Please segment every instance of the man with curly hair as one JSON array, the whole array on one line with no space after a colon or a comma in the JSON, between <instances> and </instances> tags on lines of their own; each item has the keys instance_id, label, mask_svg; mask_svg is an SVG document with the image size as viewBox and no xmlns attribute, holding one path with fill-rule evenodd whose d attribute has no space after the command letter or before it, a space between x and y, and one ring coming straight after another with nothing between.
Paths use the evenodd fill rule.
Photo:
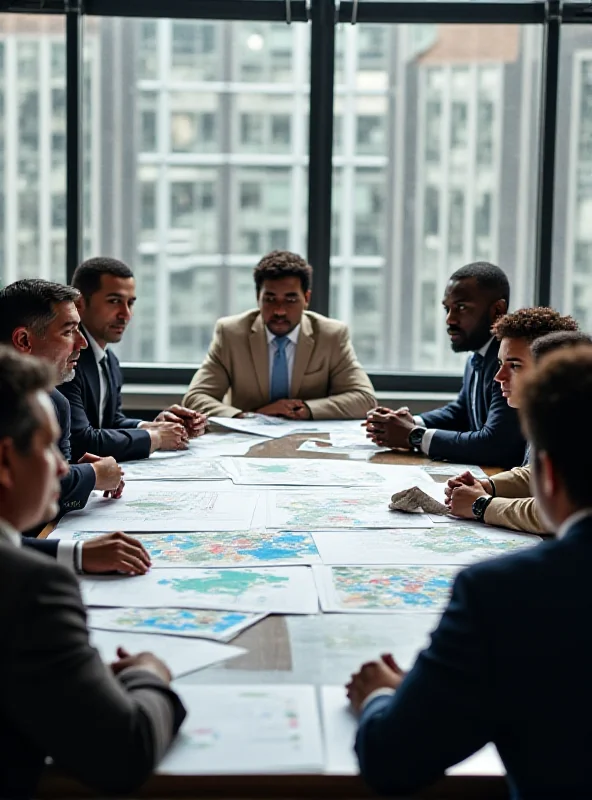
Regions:
<instances>
[{"instance_id":1,"label":"man with curly hair","mask_svg":"<svg viewBox=\"0 0 592 800\"><path fill-rule=\"evenodd\" d=\"M524 309L504 316L494 325L493 331L500 344L499 356L500 367L495 377L510 407L519 408L521 383L531 371L536 361L543 355L556 349L592 341L589 337L579 331L577 322L569 316L562 316L554 309L542 307ZM528 447L524 465L482 481L475 479L470 472L466 472L449 481L446 491L451 511L454 515L468 519L477 519L489 524L532 533L550 533L539 514L536 501L531 495Z\"/></svg>"},{"instance_id":2,"label":"man with curly hair","mask_svg":"<svg viewBox=\"0 0 592 800\"><path fill-rule=\"evenodd\" d=\"M357 359L344 323L307 311L311 296L312 267L299 255L285 251L273 251L261 259L254 272L258 309L218 320L207 357L194 376L183 402L184 406L210 416L235 417L251 412L297 420L318 419L362 419L376 404L372 384Z\"/></svg>"}]
</instances>

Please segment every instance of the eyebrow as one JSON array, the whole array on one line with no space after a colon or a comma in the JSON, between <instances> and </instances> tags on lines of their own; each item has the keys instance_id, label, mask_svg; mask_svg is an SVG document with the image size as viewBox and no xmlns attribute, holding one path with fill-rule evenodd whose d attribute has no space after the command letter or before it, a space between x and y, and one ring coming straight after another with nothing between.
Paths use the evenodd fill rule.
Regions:
<instances>
[{"instance_id":1,"label":"eyebrow","mask_svg":"<svg viewBox=\"0 0 592 800\"><path fill-rule=\"evenodd\" d=\"M62 329L71 328L69 327L78 328L80 323L77 321L67 321L69 322L65 322L62 326Z\"/></svg>"},{"instance_id":2,"label":"eyebrow","mask_svg":"<svg viewBox=\"0 0 592 800\"><path fill-rule=\"evenodd\" d=\"M113 292L106 295L107 298L113 298L124 299L135 300L137 299L135 295L128 298L128 296L127 295L115 292Z\"/></svg>"}]
</instances>

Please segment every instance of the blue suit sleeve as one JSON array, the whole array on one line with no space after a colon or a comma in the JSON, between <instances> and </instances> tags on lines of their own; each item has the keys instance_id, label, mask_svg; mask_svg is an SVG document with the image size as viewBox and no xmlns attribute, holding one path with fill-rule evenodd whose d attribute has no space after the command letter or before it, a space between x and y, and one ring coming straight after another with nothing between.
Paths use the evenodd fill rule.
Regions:
<instances>
[{"instance_id":1,"label":"blue suit sleeve","mask_svg":"<svg viewBox=\"0 0 592 800\"><path fill-rule=\"evenodd\" d=\"M361 716L355 746L362 776L372 789L382 794L406 796L441 777L446 769L470 756L491 740L489 701L486 649L480 624L470 599L470 583L465 572L457 578L449 606L432 638L431 646L421 653L415 665L393 697L376 697L364 710Z\"/></svg>"},{"instance_id":2,"label":"blue suit sleeve","mask_svg":"<svg viewBox=\"0 0 592 800\"><path fill-rule=\"evenodd\" d=\"M501 392L500 386L496 383L492 390L492 398L485 423L481 429L476 431L436 430L431 441L429 455L433 459L464 463L496 466L506 468L513 467L521 464L524 458L525 443L520 428L519 420L516 411L509 407ZM425 415L423 420L428 425Z\"/></svg>"},{"instance_id":3,"label":"blue suit sleeve","mask_svg":"<svg viewBox=\"0 0 592 800\"><path fill-rule=\"evenodd\" d=\"M61 516L69 511L82 509L86 504L91 493L95 487L96 477L94 470L90 464L71 465L68 472L60 481L61 491L59 502L59 515ZM70 407L67 399L55 388L50 394L56 413L61 433L58 445L61 453L65 460L69 463L72 459L70 438L71 434L71 426Z\"/></svg>"},{"instance_id":4,"label":"blue suit sleeve","mask_svg":"<svg viewBox=\"0 0 592 800\"><path fill-rule=\"evenodd\" d=\"M56 559L59 540L55 539L50 540L44 539L39 539L22 536L22 544L24 547L28 547L38 552L41 552Z\"/></svg>"}]
</instances>

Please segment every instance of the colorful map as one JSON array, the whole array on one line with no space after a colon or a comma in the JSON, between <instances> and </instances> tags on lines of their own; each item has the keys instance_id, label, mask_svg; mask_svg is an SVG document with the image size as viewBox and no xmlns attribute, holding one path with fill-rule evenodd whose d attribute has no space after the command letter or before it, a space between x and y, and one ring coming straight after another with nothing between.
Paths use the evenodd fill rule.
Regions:
<instances>
[{"instance_id":1,"label":"colorful map","mask_svg":"<svg viewBox=\"0 0 592 800\"><path fill-rule=\"evenodd\" d=\"M223 594L238 597L246 592L263 588L282 588L288 584L289 580L288 576L283 576L249 570L205 570L197 577L180 577L162 578L157 581L159 586L166 586L176 592L183 593Z\"/></svg>"},{"instance_id":2,"label":"colorful map","mask_svg":"<svg viewBox=\"0 0 592 800\"><path fill-rule=\"evenodd\" d=\"M443 609L448 601L453 579L458 571L457 567L441 565L416 565L410 566L375 567L337 567L325 568L330 574L325 573L331 584L327 593L326 610L356 612L422 611L435 612ZM323 606L323 598L321 594L321 602Z\"/></svg>"},{"instance_id":3,"label":"colorful map","mask_svg":"<svg viewBox=\"0 0 592 800\"><path fill-rule=\"evenodd\" d=\"M338 487L359 486L374 486L381 487L388 486L393 473L386 467L340 461L333 462L330 467L324 462L313 459L295 459L231 458L224 461L224 466L235 484L257 485L310 486L334 486Z\"/></svg>"},{"instance_id":4,"label":"colorful map","mask_svg":"<svg viewBox=\"0 0 592 800\"><path fill-rule=\"evenodd\" d=\"M247 627L262 619L263 615L252 613L165 608L122 608L120 609L91 609L89 615L89 627L99 629L174 635L188 637L209 638L227 642Z\"/></svg>"},{"instance_id":5,"label":"colorful map","mask_svg":"<svg viewBox=\"0 0 592 800\"><path fill-rule=\"evenodd\" d=\"M472 562L517 551L541 542L540 537L493 531L484 526L460 526L452 525L440 525L425 531L416 531L406 540L408 545L442 555L454 555L466 553L470 554Z\"/></svg>"},{"instance_id":6,"label":"colorful map","mask_svg":"<svg viewBox=\"0 0 592 800\"><path fill-rule=\"evenodd\" d=\"M135 538L139 539L147 550L155 567L203 567L293 564L311 564L321 562L311 534L301 532L254 530L244 531L215 532L135 534ZM74 539L90 539L95 534L74 533Z\"/></svg>"}]
</instances>

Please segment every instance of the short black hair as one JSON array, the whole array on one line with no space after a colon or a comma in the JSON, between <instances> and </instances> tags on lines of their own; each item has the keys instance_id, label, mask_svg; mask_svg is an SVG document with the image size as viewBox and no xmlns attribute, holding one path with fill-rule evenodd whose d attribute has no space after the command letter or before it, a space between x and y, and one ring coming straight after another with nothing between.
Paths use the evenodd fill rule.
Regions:
<instances>
[{"instance_id":1,"label":"short black hair","mask_svg":"<svg viewBox=\"0 0 592 800\"><path fill-rule=\"evenodd\" d=\"M86 301L95 293L100 290L102 275L107 274L115 277L127 279L135 277L132 270L123 262L111 257L95 257L87 260L82 263L75 269L72 280L72 286L79 290Z\"/></svg>"},{"instance_id":2,"label":"short black hair","mask_svg":"<svg viewBox=\"0 0 592 800\"><path fill-rule=\"evenodd\" d=\"M587 344L592 345L592 337L578 330L566 330L549 333L534 340L531 346L531 351L534 361L537 362L545 355L561 348L565 348L583 344Z\"/></svg>"},{"instance_id":3,"label":"short black hair","mask_svg":"<svg viewBox=\"0 0 592 800\"><path fill-rule=\"evenodd\" d=\"M492 327L492 332L499 341L505 338L514 339L525 339L531 344L539 338L555 332L574 332L578 330L578 323L570 316L562 316L557 310L547 307L534 307L520 309L512 313L504 315L497 320Z\"/></svg>"},{"instance_id":4,"label":"short black hair","mask_svg":"<svg viewBox=\"0 0 592 800\"><path fill-rule=\"evenodd\" d=\"M536 457L538 453L545 452L562 478L568 498L579 508L590 507L590 485L587 459L592 447L592 427L583 424L578 426L577 436L566 435L565 427L558 423L562 420L585 420L592 405L592 346L584 344L561 349L544 356L534 369L525 378L521 388L519 413L525 433L534 449L536 470Z\"/></svg>"},{"instance_id":5,"label":"short black hair","mask_svg":"<svg viewBox=\"0 0 592 800\"><path fill-rule=\"evenodd\" d=\"M32 412L30 404L30 394L42 390L49 391L58 380L53 366L45 360L32 356L22 356L14 348L0 345L0 439L11 438L19 452L27 454L33 436L39 425L39 421Z\"/></svg>"},{"instance_id":6,"label":"short black hair","mask_svg":"<svg viewBox=\"0 0 592 800\"><path fill-rule=\"evenodd\" d=\"M449 281L456 281L470 278L474 278L480 288L487 290L498 299L503 299L509 305L510 297L510 288L509 281L506 274L500 267L488 262L474 262L457 269L450 277Z\"/></svg>"},{"instance_id":7,"label":"short black hair","mask_svg":"<svg viewBox=\"0 0 592 800\"><path fill-rule=\"evenodd\" d=\"M0 290L0 343L11 344L13 331L20 326L30 327L36 335L43 336L49 325L56 316L55 306L65 302L76 302L81 294L73 287L40 279L22 279L11 284Z\"/></svg>"},{"instance_id":8,"label":"short black hair","mask_svg":"<svg viewBox=\"0 0 592 800\"><path fill-rule=\"evenodd\" d=\"M264 280L276 280L288 277L297 277L300 281L304 294L312 287L312 268L300 255L287 251L275 250L263 257L254 269L254 278L258 297Z\"/></svg>"}]
</instances>

